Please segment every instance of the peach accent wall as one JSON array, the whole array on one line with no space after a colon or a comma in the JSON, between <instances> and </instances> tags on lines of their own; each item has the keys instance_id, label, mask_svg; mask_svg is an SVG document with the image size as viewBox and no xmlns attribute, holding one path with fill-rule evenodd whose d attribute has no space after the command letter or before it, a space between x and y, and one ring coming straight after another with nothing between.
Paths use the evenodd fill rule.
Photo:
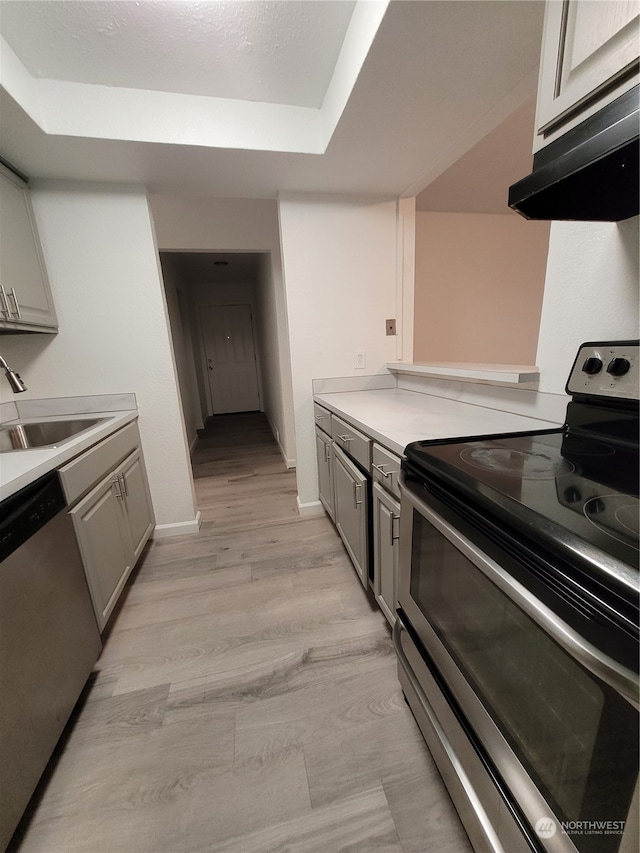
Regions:
<instances>
[{"instance_id":1,"label":"peach accent wall","mask_svg":"<svg viewBox=\"0 0 640 853\"><path fill-rule=\"evenodd\" d=\"M531 365L535 364L551 223L527 221L516 215L486 214L437 213L416 211L415 305L414 316L414 362L435 361L475 362Z\"/></svg>"}]
</instances>

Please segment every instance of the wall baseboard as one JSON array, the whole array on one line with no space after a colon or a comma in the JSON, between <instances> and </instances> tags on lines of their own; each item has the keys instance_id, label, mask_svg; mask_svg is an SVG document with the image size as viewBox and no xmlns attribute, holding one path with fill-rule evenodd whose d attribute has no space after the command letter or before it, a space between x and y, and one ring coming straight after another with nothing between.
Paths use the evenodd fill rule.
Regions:
<instances>
[{"instance_id":1,"label":"wall baseboard","mask_svg":"<svg viewBox=\"0 0 640 853\"><path fill-rule=\"evenodd\" d=\"M323 515L326 513L320 500L306 503L301 503L299 497L296 498L297 502L298 511L301 516L316 516Z\"/></svg>"},{"instance_id":2,"label":"wall baseboard","mask_svg":"<svg viewBox=\"0 0 640 853\"><path fill-rule=\"evenodd\" d=\"M198 534L201 523L201 513L198 511L194 520L169 524L156 525L152 535L154 539L168 538L174 536Z\"/></svg>"},{"instance_id":3,"label":"wall baseboard","mask_svg":"<svg viewBox=\"0 0 640 853\"><path fill-rule=\"evenodd\" d=\"M283 460L287 469L292 469L296 467L296 459L287 458L285 450L280 441L279 431L266 410L261 410L265 414L274 439L278 445Z\"/></svg>"}]
</instances>

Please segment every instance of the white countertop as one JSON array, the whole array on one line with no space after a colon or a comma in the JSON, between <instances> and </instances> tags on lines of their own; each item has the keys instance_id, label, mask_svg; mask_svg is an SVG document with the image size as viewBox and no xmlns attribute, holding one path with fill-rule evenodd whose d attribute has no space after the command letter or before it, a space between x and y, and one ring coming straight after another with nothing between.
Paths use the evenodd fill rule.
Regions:
<instances>
[{"instance_id":1,"label":"white countertop","mask_svg":"<svg viewBox=\"0 0 640 853\"><path fill-rule=\"evenodd\" d=\"M351 424L385 447L402 456L406 445L414 441L550 429L561 424L445 398L404 390L392 389L316 394L314 400L337 415L345 417Z\"/></svg>"},{"instance_id":2,"label":"white countertop","mask_svg":"<svg viewBox=\"0 0 640 853\"><path fill-rule=\"evenodd\" d=\"M63 414L36 415L3 421L3 426L19 423L101 418L105 419L100 423L57 446L12 451L0 453L0 500L8 497L45 474L57 469L75 457L138 417L137 409L114 411L86 411Z\"/></svg>"}]
</instances>

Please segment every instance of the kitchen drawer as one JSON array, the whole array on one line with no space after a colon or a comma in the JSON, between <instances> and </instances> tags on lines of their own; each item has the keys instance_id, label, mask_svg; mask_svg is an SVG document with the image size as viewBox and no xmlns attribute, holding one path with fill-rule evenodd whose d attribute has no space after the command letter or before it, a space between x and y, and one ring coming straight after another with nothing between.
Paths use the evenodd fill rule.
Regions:
<instances>
[{"instance_id":1,"label":"kitchen drawer","mask_svg":"<svg viewBox=\"0 0 640 853\"><path fill-rule=\"evenodd\" d=\"M372 477L375 482L379 483L382 487L395 496L400 500L400 491L398 481L400 471L401 461L400 457L377 444L373 444L372 453Z\"/></svg>"},{"instance_id":2,"label":"kitchen drawer","mask_svg":"<svg viewBox=\"0 0 640 853\"><path fill-rule=\"evenodd\" d=\"M76 501L141 444L137 423L132 422L82 454L60 469L59 473L66 499L71 506Z\"/></svg>"},{"instance_id":3,"label":"kitchen drawer","mask_svg":"<svg viewBox=\"0 0 640 853\"><path fill-rule=\"evenodd\" d=\"M327 435L331 436L331 413L320 405L314 402L314 418L316 426L323 430Z\"/></svg>"},{"instance_id":4,"label":"kitchen drawer","mask_svg":"<svg viewBox=\"0 0 640 853\"><path fill-rule=\"evenodd\" d=\"M340 447L350 456L356 461L368 472L370 471L371 457L371 446L372 442L369 438L341 419L334 414L331 415L331 428L333 440Z\"/></svg>"}]
</instances>

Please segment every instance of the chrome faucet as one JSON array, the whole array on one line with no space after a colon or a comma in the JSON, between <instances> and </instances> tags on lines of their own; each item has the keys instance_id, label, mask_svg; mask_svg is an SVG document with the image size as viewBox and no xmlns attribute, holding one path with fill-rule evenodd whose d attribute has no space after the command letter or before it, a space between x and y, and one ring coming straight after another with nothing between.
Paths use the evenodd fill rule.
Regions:
<instances>
[{"instance_id":1,"label":"chrome faucet","mask_svg":"<svg viewBox=\"0 0 640 853\"><path fill-rule=\"evenodd\" d=\"M0 355L0 366L5 372L8 381L14 393L19 393L27 390L26 386L21 378L18 374L11 370L4 358Z\"/></svg>"}]
</instances>

